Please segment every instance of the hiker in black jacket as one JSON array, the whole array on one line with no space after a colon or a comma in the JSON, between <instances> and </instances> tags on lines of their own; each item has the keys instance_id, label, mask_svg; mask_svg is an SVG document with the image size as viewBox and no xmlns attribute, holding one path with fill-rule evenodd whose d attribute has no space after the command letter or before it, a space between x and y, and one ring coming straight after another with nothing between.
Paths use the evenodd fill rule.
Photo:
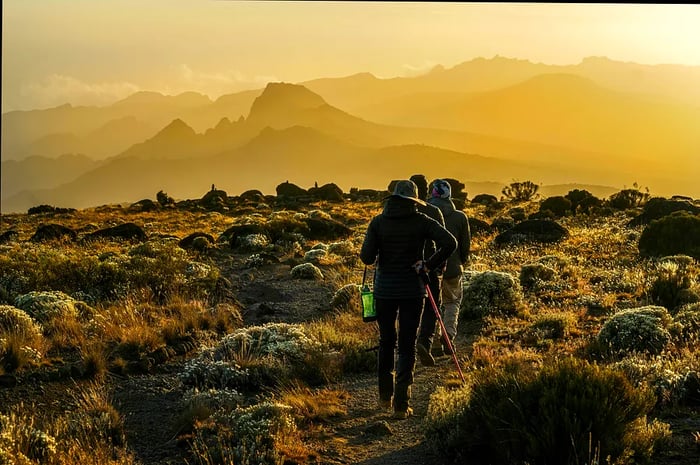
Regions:
<instances>
[{"instance_id":1,"label":"hiker in black jacket","mask_svg":"<svg viewBox=\"0 0 700 465\"><path fill-rule=\"evenodd\" d=\"M419 199L416 186L411 180L402 180L397 183L393 193L387 199L382 213L373 218L368 227L360 253L361 260L368 265L376 263L376 270L374 286L374 298L380 335L377 368L380 409L389 410L393 406L395 417L401 419L411 416L410 399L415 365L417 332L427 293L419 275L440 266L455 249L457 245L455 238L436 221L417 211L417 205L426 203ZM424 257L425 241L435 241L437 251L430 257ZM398 357L394 367L394 352L398 341ZM398 318L398 333L395 325Z\"/></svg>"}]
</instances>

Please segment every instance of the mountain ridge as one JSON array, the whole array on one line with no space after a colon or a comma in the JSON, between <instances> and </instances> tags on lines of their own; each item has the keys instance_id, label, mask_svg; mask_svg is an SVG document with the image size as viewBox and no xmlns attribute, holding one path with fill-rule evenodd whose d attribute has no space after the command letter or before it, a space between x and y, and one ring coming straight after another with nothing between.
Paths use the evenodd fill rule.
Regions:
<instances>
[{"instance_id":1,"label":"mountain ridge","mask_svg":"<svg viewBox=\"0 0 700 465\"><path fill-rule=\"evenodd\" d=\"M540 65L501 57L461 63L459 73L485 63L490 67L517 70L557 70L553 73L538 74L486 92L453 91L448 87L426 90L402 109L401 97L377 99L374 103L385 106L385 114L403 111L414 119L415 125L398 125L367 116L368 107L356 114L336 105L328 96L302 84L281 82L268 83L264 89L226 95L213 100L196 92L184 93L179 101L186 110L177 111L175 118L162 107L148 109L139 117L164 120L150 136L134 142L128 149L104 158L106 165L130 166L140 159L150 168L154 161L170 163L178 159L177 166L196 165L199 171L202 164L214 160L236 170L225 157L249 157L244 162L248 175L259 179L274 175L261 160L276 163L280 158L269 158L267 153L251 154L253 140L261 136L257 142L282 136L274 132L297 127L285 136L306 127L322 136L310 136L309 145L327 137L325 152L317 151L313 160L305 157L298 140L289 152L300 160L298 164L284 162L288 170L302 169L301 165L327 164L329 172L343 173L343 164L364 164L394 179L408 159L415 168L433 163L450 164L451 177L466 176L477 178L498 175L501 182L518 177L539 183L607 185L652 184L656 191L695 196L694 177L700 174L693 150L682 152L683 144L695 148L698 113L693 107L655 96L611 89L586 76L561 71L569 68ZM116 128L130 116L103 120L118 114L112 106L104 110L66 105L31 114L40 125L64 127L85 122ZM379 83L384 88L395 85L394 95L409 91L437 76L448 82L453 69L434 67L430 72L415 78L380 79L368 73L357 73L348 80L329 78L312 82L341 83L358 91L368 83ZM174 101L161 94L145 92L122 100L121 110L139 101ZM14 129L23 137L32 132L25 120L10 118L9 125L3 124L3 134ZM642 169L639 161L645 150L666 155L657 165ZM618 67L624 64L594 59L580 63L590 68ZM68 131L43 137L65 138L65 145L78 144L81 138ZM416 146L434 147L435 157L420 156ZM644 122L645 113L638 108L650 108L661 115ZM472 171L457 167L467 159L481 167ZM17 141L3 139L3 164L13 158L6 158L7 148ZM640 148L631 154L615 148L613 143ZM615 127L627 121L638 121L627 130ZM382 156L389 152L393 164L385 164ZM273 150L283 154L287 149L278 143ZM513 80L510 71L500 77ZM346 97L358 101L357 92ZM357 160L347 159L350 153L356 154ZM500 173L493 172L492 166L500 166ZM584 118L596 113L596 118Z\"/></svg>"}]
</instances>

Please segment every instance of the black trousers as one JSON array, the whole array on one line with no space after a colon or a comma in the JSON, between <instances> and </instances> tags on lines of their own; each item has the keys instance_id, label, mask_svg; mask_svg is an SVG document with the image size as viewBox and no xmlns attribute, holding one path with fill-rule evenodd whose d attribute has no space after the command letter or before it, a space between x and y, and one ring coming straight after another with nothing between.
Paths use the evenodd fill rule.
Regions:
<instances>
[{"instance_id":1,"label":"black trousers","mask_svg":"<svg viewBox=\"0 0 700 465\"><path fill-rule=\"evenodd\" d=\"M417 297L408 299L387 299L375 298L378 325L380 334L377 367L379 394L380 399L386 401L394 397L394 410L405 410L409 405L411 395L410 387L413 383L416 357L416 339L424 303L424 297ZM396 347L398 353L395 359L395 352Z\"/></svg>"}]
</instances>

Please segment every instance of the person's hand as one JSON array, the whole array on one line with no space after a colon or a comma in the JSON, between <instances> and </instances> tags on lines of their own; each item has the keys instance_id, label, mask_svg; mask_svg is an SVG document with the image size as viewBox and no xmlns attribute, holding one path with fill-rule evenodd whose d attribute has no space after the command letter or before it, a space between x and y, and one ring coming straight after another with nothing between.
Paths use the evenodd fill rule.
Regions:
<instances>
[{"instance_id":1,"label":"person's hand","mask_svg":"<svg viewBox=\"0 0 700 465\"><path fill-rule=\"evenodd\" d=\"M430 272L424 260L418 260L413 266L417 274L426 273Z\"/></svg>"}]
</instances>

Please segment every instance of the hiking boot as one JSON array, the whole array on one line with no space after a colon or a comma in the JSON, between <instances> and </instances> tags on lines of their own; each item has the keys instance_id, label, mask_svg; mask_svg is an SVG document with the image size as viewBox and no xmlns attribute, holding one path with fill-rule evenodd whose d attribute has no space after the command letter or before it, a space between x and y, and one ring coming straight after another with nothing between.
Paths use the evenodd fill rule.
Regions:
<instances>
[{"instance_id":1,"label":"hiking boot","mask_svg":"<svg viewBox=\"0 0 700 465\"><path fill-rule=\"evenodd\" d=\"M387 400L381 400L380 398L379 403L379 409L384 412L388 412L391 410L392 406L392 401L391 399Z\"/></svg>"},{"instance_id":2,"label":"hiking boot","mask_svg":"<svg viewBox=\"0 0 700 465\"><path fill-rule=\"evenodd\" d=\"M406 410L398 410L394 412L393 418L401 420L406 419L412 415L413 413L413 409L407 406Z\"/></svg>"},{"instance_id":3,"label":"hiking boot","mask_svg":"<svg viewBox=\"0 0 700 465\"><path fill-rule=\"evenodd\" d=\"M416 345L417 354L421 362L425 366L435 366L435 361L428 348L428 347L421 342L418 342Z\"/></svg>"},{"instance_id":4,"label":"hiking boot","mask_svg":"<svg viewBox=\"0 0 700 465\"><path fill-rule=\"evenodd\" d=\"M441 357L445 355L445 353L441 345L437 345L439 346L433 346L431 349L431 354L434 358L437 357Z\"/></svg>"},{"instance_id":5,"label":"hiking boot","mask_svg":"<svg viewBox=\"0 0 700 465\"><path fill-rule=\"evenodd\" d=\"M447 344L446 344L444 340L442 343L442 349L445 355L450 355L450 357L453 353L453 352ZM451 346L454 347L454 341L451 341Z\"/></svg>"}]
</instances>

